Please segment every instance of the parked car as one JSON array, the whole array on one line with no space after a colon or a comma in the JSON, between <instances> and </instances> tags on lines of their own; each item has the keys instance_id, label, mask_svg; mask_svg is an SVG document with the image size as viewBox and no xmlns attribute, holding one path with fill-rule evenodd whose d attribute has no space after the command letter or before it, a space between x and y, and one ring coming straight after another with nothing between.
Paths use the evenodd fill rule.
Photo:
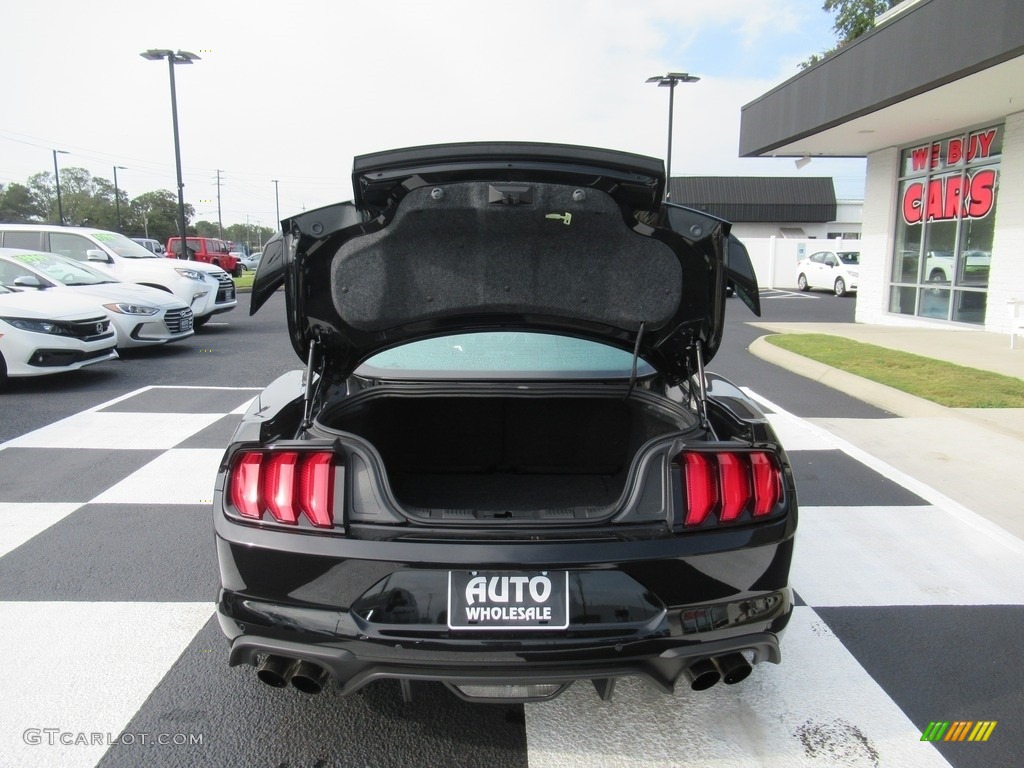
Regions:
<instances>
[{"instance_id":1,"label":"parked car","mask_svg":"<svg viewBox=\"0 0 1024 768\"><path fill-rule=\"evenodd\" d=\"M982 285L987 284L991 261L991 251L969 250L960 255L963 260L963 275L958 282L962 285ZM925 252L925 274L928 282L939 284L950 284L955 271L954 260L954 255L952 251L931 250Z\"/></svg>"},{"instance_id":2,"label":"parked car","mask_svg":"<svg viewBox=\"0 0 1024 768\"><path fill-rule=\"evenodd\" d=\"M104 361L117 359L117 335L110 322L92 299L46 292L13 290L0 284L0 388L9 377L31 377L75 370Z\"/></svg>"},{"instance_id":3,"label":"parked car","mask_svg":"<svg viewBox=\"0 0 1024 768\"><path fill-rule=\"evenodd\" d=\"M192 309L172 294L152 287L120 282L86 264L54 254L16 249L0 248L0 283L8 287L52 291L58 295L74 294L92 298L97 308L104 312L116 329L119 349L157 345L190 337L194 334Z\"/></svg>"},{"instance_id":4,"label":"parked car","mask_svg":"<svg viewBox=\"0 0 1024 768\"><path fill-rule=\"evenodd\" d=\"M254 271L257 269L262 252L257 252L249 256L241 256L239 259L239 265L242 271Z\"/></svg>"},{"instance_id":5,"label":"parked car","mask_svg":"<svg viewBox=\"0 0 1024 768\"><path fill-rule=\"evenodd\" d=\"M239 261L237 256L230 253L227 242L213 238L197 237L188 237L186 243L187 259L209 264L219 267L233 276L238 277L241 271L238 266ZM169 258L181 259L180 237L170 237L166 247L165 255Z\"/></svg>"},{"instance_id":6,"label":"parked car","mask_svg":"<svg viewBox=\"0 0 1024 768\"><path fill-rule=\"evenodd\" d=\"M133 237L130 239L141 245L156 255L163 256L165 253L164 245L157 240L143 237Z\"/></svg>"},{"instance_id":7,"label":"parked car","mask_svg":"<svg viewBox=\"0 0 1024 768\"><path fill-rule=\"evenodd\" d=\"M505 143L422 147L357 157L353 175L355 200L294 216L269 243L252 291L253 312L284 284L292 346L303 367L274 381L246 412L224 455L213 498L222 587L217 608L232 665L252 664L262 682L315 694L333 678L346 695L377 679L398 678L407 697L415 680L438 680L469 701L541 700L556 696L576 680L591 680L601 698L611 697L616 678L635 674L667 693L683 682L698 690L743 680L759 662L780 662L779 638L793 610L789 571L798 511L790 464L765 415L738 387L704 370L722 342L726 282L759 315L756 280L746 251L720 219L662 201L666 182L663 161L627 153L571 146Z\"/></svg>"},{"instance_id":8,"label":"parked car","mask_svg":"<svg viewBox=\"0 0 1024 768\"><path fill-rule=\"evenodd\" d=\"M832 290L838 297L857 291L859 272L859 252L851 251L825 251L816 252L798 262L796 271L797 275L797 285L800 291L807 291L813 288Z\"/></svg>"},{"instance_id":9,"label":"parked car","mask_svg":"<svg viewBox=\"0 0 1024 768\"><path fill-rule=\"evenodd\" d=\"M218 267L200 262L181 263L157 256L139 244L118 233L87 228L37 224L0 224L0 246L56 253L78 261L85 262L121 281L146 285L173 293L193 309L195 327L201 327L214 315L230 311L237 306L235 286L230 276Z\"/></svg>"}]
</instances>

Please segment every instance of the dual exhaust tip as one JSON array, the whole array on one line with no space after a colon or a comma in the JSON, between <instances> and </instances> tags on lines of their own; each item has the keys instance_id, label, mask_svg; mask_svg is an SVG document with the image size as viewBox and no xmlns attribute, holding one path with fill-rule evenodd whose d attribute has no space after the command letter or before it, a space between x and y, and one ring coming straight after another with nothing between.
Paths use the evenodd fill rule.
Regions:
<instances>
[{"instance_id":1,"label":"dual exhaust tip","mask_svg":"<svg viewBox=\"0 0 1024 768\"><path fill-rule=\"evenodd\" d=\"M260 680L271 687L280 688L286 687L289 683L300 692L312 695L319 694L330 678L330 673L318 665L311 662L298 660L280 656L269 655L257 666L256 673Z\"/></svg>"},{"instance_id":2,"label":"dual exhaust tip","mask_svg":"<svg viewBox=\"0 0 1024 768\"><path fill-rule=\"evenodd\" d=\"M747 678L752 670L752 666L742 654L737 652L710 659L703 659L690 666L685 673L692 690L697 691L707 690L722 681L729 685L736 684Z\"/></svg>"}]
</instances>

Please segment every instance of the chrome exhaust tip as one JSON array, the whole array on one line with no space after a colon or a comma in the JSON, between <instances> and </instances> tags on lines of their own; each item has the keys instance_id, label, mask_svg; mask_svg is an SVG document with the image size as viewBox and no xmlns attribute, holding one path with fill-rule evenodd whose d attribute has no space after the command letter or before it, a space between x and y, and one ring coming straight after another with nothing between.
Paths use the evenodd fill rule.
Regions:
<instances>
[{"instance_id":1,"label":"chrome exhaust tip","mask_svg":"<svg viewBox=\"0 0 1024 768\"><path fill-rule=\"evenodd\" d=\"M307 661L300 661L296 666L290 677L290 681L293 687L303 693L311 695L320 694L330 677L330 673L322 667Z\"/></svg>"},{"instance_id":2,"label":"chrome exhaust tip","mask_svg":"<svg viewBox=\"0 0 1024 768\"><path fill-rule=\"evenodd\" d=\"M295 660L279 656L269 655L257 666L256 673L258 678L264 683L272 687L281 688L286 687L297 663Z\"/></svg>"},{"instance_id":3,"label":"chrome exhaust tip","mask_svg":"<svg viewBox=\"0 0 1024 768\"><path fill-rule=\"evenodd\" d=\"M691 689L695 691L701 691L709 689L718 683L721 678L721 674L713 661L709 659L703 659L693 664L685 670L685 674L690 683Z\"/></svg>"},{"instance_id":4,"label":"chrome exhaust tip","mask_svg":"<svg viewBox=\"0 0 1024 768\"><path fill-rule=\"evenodd\" d=\"M738 683L747 678L752 671L752 667L743 655L739 653L732 653L715 659L721 671L723 680L726 684L731 685Z\"/></svg>"}]
</instances>

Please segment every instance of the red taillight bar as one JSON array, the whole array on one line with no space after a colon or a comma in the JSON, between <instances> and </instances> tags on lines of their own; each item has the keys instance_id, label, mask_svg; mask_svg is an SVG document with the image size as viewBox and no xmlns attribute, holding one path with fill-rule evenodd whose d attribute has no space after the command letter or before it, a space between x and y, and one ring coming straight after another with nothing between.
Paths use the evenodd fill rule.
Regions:
<instances>
[{"instance_id":1,"label":"red taillight bar","mask_svg":"<svg viewBox=\"0 0 1024 768\"><path fill-rule=\"evenodd\" d=\"M688 453L683 455L685 462L685 483L687 502L686 525L697 525L702 524L718 502L718 486L711 460L708 455L697 453Z\"/></svg>"},{"instance_id":2,"label":"red taillight bar","mask_svg":"<svg viewBox=\"0 0 1024 768\"><path fill-rule=\"evenodd\" d=\"M683 474L682 481L684 493L685 525L691 527L700 526L715 512L718 523L730 523L742 520L744 512L755 518L767 516L774 510L782 499L782 474L777 461L772 454L765 452L705 452L684 452L677 458Z\"/></svg>"},{"instance_id":3,"label":"red taillight bar","mask_svg":"<svg viewBox=\"0 0 1024 768\"><path fill-rule=\"evenodd\" d=\"M276 522L297 526L301 513L315 526L325 528L333 527L334 453L327 451L243 451L234 458L229 482L230 504L244 517L260 521L268 511Z\"/></svg>"}]
</instances>

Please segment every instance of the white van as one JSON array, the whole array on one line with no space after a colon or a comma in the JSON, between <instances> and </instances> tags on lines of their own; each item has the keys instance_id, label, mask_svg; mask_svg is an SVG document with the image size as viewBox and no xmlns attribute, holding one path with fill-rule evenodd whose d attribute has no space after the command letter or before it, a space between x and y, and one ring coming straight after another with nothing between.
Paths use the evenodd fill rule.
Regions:
<instances>
[{"instance_id":1,"label":"white van","mask_svg":"<svg viewBox=\"0 0 1024 768\"><path fill-rule=\"evenodd\" d=\"M119 280L151 286L171 292L191 307L194 314L194 325L199 328L214 315L232 310L237 304L235 285L231 277L219 267L195 261L181 261L158 256L127 237L118 233L88 228L37 224L0 224L0 246L52 252L80 261L85 261Z\"/></svg>"},{"instance_id":2,"label":"white van","mask_svg":"<svg viewBox=\"0 0 1024 768\"><path fill-rule=\"evenodd\" d=\"M143 237L132 237L131 240L141 245L156 255L165 256L165 246L157 240Z\"/></svg>"}]
</instances>

